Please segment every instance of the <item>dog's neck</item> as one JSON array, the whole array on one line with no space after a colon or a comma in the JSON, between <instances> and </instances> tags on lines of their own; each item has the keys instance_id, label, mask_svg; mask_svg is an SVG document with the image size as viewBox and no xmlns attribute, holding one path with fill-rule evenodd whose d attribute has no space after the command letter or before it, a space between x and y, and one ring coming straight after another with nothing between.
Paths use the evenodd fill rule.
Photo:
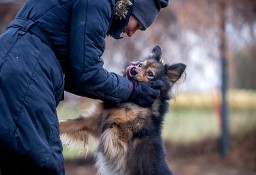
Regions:
<instances>
[{"instance_id":1,"label":"dog's neck","mask_svg":"<svg viewBox=\"0 0 256 175\"><path fill-rule=\"evenodd\" d=\"M153 115L158 117L162 116L167 112L169 108L168 104L168 100L164 98L160 98L156 99L154 103L153 103L151 107L152 113Z\"/></svg>"}]
</instances>

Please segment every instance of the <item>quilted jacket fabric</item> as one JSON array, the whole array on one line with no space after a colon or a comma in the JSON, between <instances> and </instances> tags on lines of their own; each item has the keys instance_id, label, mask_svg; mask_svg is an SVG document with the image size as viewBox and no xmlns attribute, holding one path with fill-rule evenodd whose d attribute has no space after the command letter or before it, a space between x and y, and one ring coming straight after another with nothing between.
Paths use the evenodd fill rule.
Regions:
<instances>
[{"instance_id":1,"label":"quilted jacket fabric","mask_svg":"<svg viewBox=\"0 0 256 175\"><path fill-rule=\"evenodd\" d=\"M79 95L118 103L127 99L132 91L132 86L130 82L121 76L114 73L110 73L103 68L103 61L101 57L104 51L106 35L110 35L118 40L122 32L128 21L132 8L129 9L128 14L125 19L120 20L114 18L115 8L115 0L29 0L19 12L14 20L6 30L0 35L0 101L1 105L0 110L0 169L4 172L5 165L12 164L12 174L40 174L39 169L46 174L60 174L64 174L62 148L59 136L58 123L56 107L63 98L64 89L72 93ZM31 165L36 168L25 169ZM29 162L22 163L22 160L29 160ZM44 170L50 171L45 173Z\"/></svg>"}]
</instances>

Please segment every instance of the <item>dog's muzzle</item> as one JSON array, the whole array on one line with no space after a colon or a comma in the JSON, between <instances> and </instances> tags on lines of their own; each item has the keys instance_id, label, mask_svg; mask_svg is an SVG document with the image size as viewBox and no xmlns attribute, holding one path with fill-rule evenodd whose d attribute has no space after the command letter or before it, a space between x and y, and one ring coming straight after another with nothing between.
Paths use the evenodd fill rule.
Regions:
<instances>
[{"instance_id":1,"label":"dog's muzzle","mask_svg":"<svg viewBox=\"0 0 256 175\"><path fill-rule=\"evenodd\" d=\"M126 70L126 75L127 73L128 78L132 78L134 76L138 73L138 71L136 67L137 66L132 65L130 66L128 66Z\"/></svg>"}]
</instances>

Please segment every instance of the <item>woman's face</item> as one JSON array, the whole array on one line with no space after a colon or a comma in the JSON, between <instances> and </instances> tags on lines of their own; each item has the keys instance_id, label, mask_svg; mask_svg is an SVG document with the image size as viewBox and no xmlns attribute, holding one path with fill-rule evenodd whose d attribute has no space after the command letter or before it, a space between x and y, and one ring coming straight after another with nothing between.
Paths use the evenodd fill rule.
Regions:
<instances>
[{"instance_id":1,"label":"woman's face","mask_svg":"<svg viewBox=\"0 0 256 175\"><path fill-rule=\"evenodd\" d=\"M123 32L124 33L126 33L128 37L130 37L138 30L142 30L142 26L141 25L137 20L135 17L131 16L129 19L129 21L126 27Z\"/></svg>"}]
</instances>

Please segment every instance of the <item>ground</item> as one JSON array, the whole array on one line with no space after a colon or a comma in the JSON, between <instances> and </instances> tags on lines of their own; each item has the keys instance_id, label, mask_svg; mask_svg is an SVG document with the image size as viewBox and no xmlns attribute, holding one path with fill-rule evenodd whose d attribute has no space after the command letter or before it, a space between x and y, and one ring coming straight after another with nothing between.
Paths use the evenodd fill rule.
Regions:
<instances>
[{"instance_id":1,"label":"ground","mask_svg":"<svg viewBox=\"0 0 256 175\"><path fill-rule=\"evenodd\" d=\"M191 144L183 144L183 145L171 143L169 142L165 144L167 155L167 159L174 174L175 175L256 175L256 132L251 132L241 136L230 136L229 147L229 153L226 157L222 157L219 152L219 141L215 139L201 141L197 143ZM65 161L66 171L66 175L97 175L96 170L94 166L93 167L94 162L93 155L89 155L86 159L81 158L77 159L68 159Z\"/></svg>"}]
</instances>

